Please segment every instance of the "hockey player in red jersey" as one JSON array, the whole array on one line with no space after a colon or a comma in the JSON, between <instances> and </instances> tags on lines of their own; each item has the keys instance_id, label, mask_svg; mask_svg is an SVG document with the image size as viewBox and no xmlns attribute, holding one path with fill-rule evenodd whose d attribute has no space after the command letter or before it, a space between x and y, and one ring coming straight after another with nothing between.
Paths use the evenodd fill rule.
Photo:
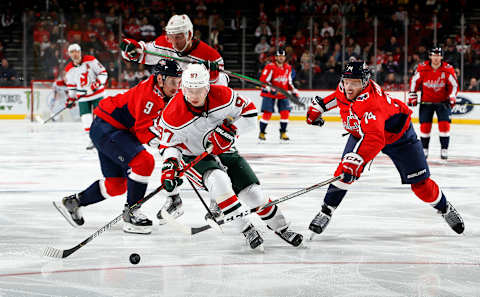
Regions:
<instances>
[{"instance_id":1,"label":"hockey player in red jersey","mask_svg":"<svg viewBox=\"0 0 480 297\"><path fill-rule=\"evenodd\" d=\"M282 94L268 87L262 89L260 96L262 97L262 105L261 110L263 113L259 123L260 127L259 139L263 141L266 140L266 129L270 119L274 111L275 103L277 103L277 107L280 114L280 139L288 142L289 138L286 133L291 108L289 99ZM294 86L292 80L292 67L286 61L286 53L283 48L279 48L275 54L275 61L266 65L261 74L260 81L271 84L286 90L290 90L294 95L298 97L298 91Z\"/></svg>"},{"instance_id":2,"label":"hockey player in red jersey","mask_svg":"<svg viewBox=\"0 0 480 297\"><path fill-rule=\"evenodd\" d=\"M444 51L440 48L435 48L430 51L430 60L418 65L415 73L411 80L410 87L410 91L408 94L408 106L416 106L418 101L417 95L417 91L422 90L419 112L420 126L420 134L425 156L428 157L428 152L433 116L435 112L438 119L438 126L440 138L441 150L441 159L448 160L448 151L450 136L451 110L455 104L458 90L458 85L454 68L447 63L442 61Z\"/></svg>"},{"instance_id":3,"label":"hockey player in red jersey","mask_svg":"<svg viewBox=\"0 0 480 297\"><path fill-rule=\"evenodd\" d=\"M223 59L217 51L204 42L193 38L193 25L189 17L185 15L173 15L168 22L165 28L166 34L158 37L156 40L150 42L138 41L127 38L122 41L120 45L122 52L122 56L127 60L150 65L156 64L161 57L145 53L145 51L149 51L189 61L191 63L203 63L210 71L210 83L224 85L228 85L228 77L225 73L218 71L224 68L224 63ZM181 67L184 68L189 64L180 62Z\"/></svg>"},{"instance_id":4,"label":"hockey player in red jersey","mask_svg":"<svg viewBox=\"0 0 480 297\"><path fill-rule=\"evenodd\" d=\"M229 87L209 84L209 74L206 68L200 64L189 64L182 74L182 89L171 101L156 122L161 146L165 148L163 155L164 160L162 172L162 181L167 191L172 191L180 182L179 171L182 167L182 162L187 163L203 152L210 142L213 146L212 154L204 158L190 170L186 172L187 177L198 186L206 188L210 196L214 198L225 215L235 215L240 213L241 201L251 208L263 205L268 202L268 198L264 197L257 177L247 162L234 147L235 139L240 135L255 128L257 113L255 106L250 99L239 95ZM276 206L271 206L257 212L261 219L281 238L293 246L299 246L304 238L301 234L291 231L287 222L280 209ZM263 240L260 234L250 222L247 217L240 217L232 222L245 237L250 247L254 249L262 245ZM233 120L227 122L228 117Z\"/></svg>"},{"instance_id":5,"label":"hockey player in red jersey","mask_svg":"<svg viewBox=\"0 0 480 297\"><path fill-rule=\"evenodd\" d=\"M373 81L369 79L370 75L367 65L363 62L350 62L346 66L336 91L323 99L316 97L309 108L307 114L307 123L314 125L323 125L321 114L338 106L344 127L350 134L349 138L342 155L342 159L334 175L338 176L343 174L342 179L330 185L324 200L321 211L317 214L310 224L309 228L312 232L312 236L323 232L329 223L332 215L346 194L349 186L359 177L368 163L372 161L380 151L390 157L399 172L403 184L410 184L413 192L423 201L432 205L456 233L461 234L464 230L464 224L462 219L435 182L430 177L430 172L419 141L411 123L411 110L400 100L392 98L387 94Z\"/></svg>"},{"instance_id":6,"label":"hockey player in red jersey","mask_svg":"<svg viewBox=\"0 0 480 297\"><path fill-rule=\"evenodd\" d=\"M83 191L66 197L59 203L53 203L66 219L74 226L83 225L84 221L80 211L82 207L96 203L113 196L121 195L127 192L127 202L125 206L123 215L125 232L146 234L151 233L152 221L140 212L139 208L131 209L129 208L145 196L148 180L154 169L154 157L144 149L143 143L158 148L156 134L151 131L153 120L160 114L171 97L175 95L179 88L181 76L181 67L174 61L162 60L154 67L153 75L125 93L103 99L95 110L96 117L92 124L90 131L90 136L98 151L99 158L102 172L105 178L96 181Z\"/></svg>"}]
</instances>

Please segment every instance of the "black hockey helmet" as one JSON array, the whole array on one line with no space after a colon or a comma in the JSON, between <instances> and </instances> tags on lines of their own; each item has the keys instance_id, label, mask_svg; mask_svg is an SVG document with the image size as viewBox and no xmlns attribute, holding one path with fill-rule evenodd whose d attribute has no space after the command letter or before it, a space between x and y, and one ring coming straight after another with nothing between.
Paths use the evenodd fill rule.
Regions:
<instances>
[{"instance_id":1,"label":"black hockey helmet","mask_svg":"<svg viewBox=\"0 0 480 297\"><path fill-rule=\"evenodd\" d=\"M348 78L357 79L361 79L363 88L364 88L368 85L370 78L371 73L366 63L362 61L357 61L353 62L350 62L346 65L344 70L342 74L342 79Z\"/></svg>"},{"instance_id":2,"label":"black hockey helmet","mask_svg":"<svg viewBox=\"0 0 480 297\"><path fill-rule=\"evenodd\" d=\"M276 56L286 56L286 52L284 48L282 47L280 47L276 50L275 55Z\"/></svg>"},{"instance_id":3,"label":"black hockey helmet","mask_svg":"<svg viewBox=\"0 0 480 297\"><path fill-rule=\"evenodd\" d=\"M436 47L432 48L429 52L429 55L439 55L443 57L444 56L443 49L440 47Z\"/></svg>"},{"instance_id":4,"label":"black hockey helmet","mask_svg":"<svg viewBox=\"0 0 480 297\"><path fill-rule=\"evenodd\" d=\"M178 63L176 61L167 59L161 59L154 67L152 71L152 74L156 76L158 75L162 75L163 80L165 80L167 76L177 77L181 77L182 73L182 69Z\"/></svg>"}]
</instances>

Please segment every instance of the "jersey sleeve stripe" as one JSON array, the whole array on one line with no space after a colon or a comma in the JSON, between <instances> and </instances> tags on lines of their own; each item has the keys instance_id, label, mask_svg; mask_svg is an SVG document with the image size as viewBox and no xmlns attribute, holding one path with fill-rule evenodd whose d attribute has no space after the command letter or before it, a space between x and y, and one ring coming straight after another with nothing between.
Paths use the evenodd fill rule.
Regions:
<instances>
[{"instance_id":1,"label":"jersey sleeve stripe","mask_svg":"<svg viewBox=\"0 0 480 297\"><path fill-rule=\"evenodd\" d=\"M411 92L415 92L416 88L417 81L418 81L420 77L420 73L418 72L416 72L412 78L411 82L410 91Z\"/></svg>"}]
</instances>

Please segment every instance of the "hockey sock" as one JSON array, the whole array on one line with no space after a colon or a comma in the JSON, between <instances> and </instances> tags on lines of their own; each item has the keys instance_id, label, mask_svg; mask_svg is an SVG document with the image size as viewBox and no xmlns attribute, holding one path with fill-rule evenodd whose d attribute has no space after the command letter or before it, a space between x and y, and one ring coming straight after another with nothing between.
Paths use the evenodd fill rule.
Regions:
<instances>
[{"instance_id":1,"label":"hockey sock","mask_svg":"<svg viewBox=\"0 0 480 297\"><path fill-rule=\"evenodd\" d=\"M85 190L80 193L79 194L80 206L85 206L99 202L105 199L101 193L100 189L99 180L98 180L93 183Z\"/></svg>"},{"instance_id":2,"label":"hockey sock","mask_svg":"<svg viewBox=\"0 0 480 297\"><path fill-rule=\"evenodd\" d=\"M438 186L432 179L428 178L420 182L411 185L412 190L418 198L419 198L423 201L431 205L442 212L446 212L446 199L443 193L439 190Z\"/></svg>"},{"instance_id":3,"label":"hockey sock","mask_svg":"<svg viewBox=\"0 0 480 297\"><path fill-rule=\"evenodd\" d=\"M329 206L334 208L338 207L341 202L345 196L348 190L344 190L339 188L332 184L330 184L324 199L324 203Z\"/></svg>"},{"instance_id":4,"label":"hockey sock","mask_svg":"<svg viewBox=\"0 0 480 297\"><path fill-rule=\"evenodd\" d=\"M81 119L82 125L84 129L84 131L88 133L93 120L93 117L91 113L81 114Z\"/></svg>"},{"instance_id":5,"label":"hockey sock","mask_svg":"<svg viewBox=\"0 0 480 297\"><path fill-rule=\"evenodd\" d=\"M429 123L421 123L420 126L420 138L424 149L428 149L429 145L431 129L432 128L432 124L431 122Z\"/></svg>"},{"instance_id":6,"label":"hockey sock","mask_svg":"<svg viewBox=\"0 0 480 297\"><path fill-rule=\"evenodd\" d=\"M288 126L289 114L290 112L287 110L282 110L284 111L280 111L280 132L286 132L287 124Z\"/></svg>"},{"instance_id":7,"label":"hockey sock","mask_svg":"<svg viewBox=\"0 0 480 297\"><path fill-rule=\"evenodd\" d=\"M265 112L262 114L262 118L260 120L260 132L265 133L266 129L267 126L270 119L272 115L272 113L270 112Z\"/></svg>"},{"instance_id":8,"label":"hockey sock","mask_svg":"<svg viewBox=\"0 0 480 297\"><path fill-rule=\"evenodd\" d=\"M440 139L441 149L448 149L449 145L450 135L450 123L447 121L440 121L438 124Z\"/></svg>"},{"instance_id":9,"label":"hockey sock","mask_svg":"<svg viewBox=\"0 0 480 297\"><path fill-rule=\"evenodd\" d=\"M430 137L420 137L422 143L422 147L425 149L428 149L429 147L429 145Z\"/></svg>"},{"instance_id":10,"label":"hockey sock","mask_svg":"<svg viewBox=\"0 0 480 297\"><path fill-rule=\"evenodd\" d=\"M130 206L134 204L144 197L146 191L149 178L153 171L155 164L153 156L145 150L144 150L139 153L130 161L129 165L131 169L128 175L127 186L127 202Z\"/></svg>"}]
</instances>

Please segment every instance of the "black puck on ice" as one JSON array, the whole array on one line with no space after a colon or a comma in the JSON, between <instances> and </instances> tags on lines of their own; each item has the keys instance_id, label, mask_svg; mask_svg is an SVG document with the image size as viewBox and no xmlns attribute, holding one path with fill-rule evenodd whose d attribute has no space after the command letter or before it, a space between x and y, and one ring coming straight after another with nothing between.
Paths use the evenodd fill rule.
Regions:
<instances>
[{"instance_id":1,"label":"black puck on ice","mask_svg":"<svg viewBox=\"0 0 480 297\"><path fill-rule=\"evenodd\" d=\"M131 257L129 258L131 263L133 264L137 264L139 263L141 258L139 257L141 256L135 253L133 253L129 256Z\"/></svg>"}]
</instances>

